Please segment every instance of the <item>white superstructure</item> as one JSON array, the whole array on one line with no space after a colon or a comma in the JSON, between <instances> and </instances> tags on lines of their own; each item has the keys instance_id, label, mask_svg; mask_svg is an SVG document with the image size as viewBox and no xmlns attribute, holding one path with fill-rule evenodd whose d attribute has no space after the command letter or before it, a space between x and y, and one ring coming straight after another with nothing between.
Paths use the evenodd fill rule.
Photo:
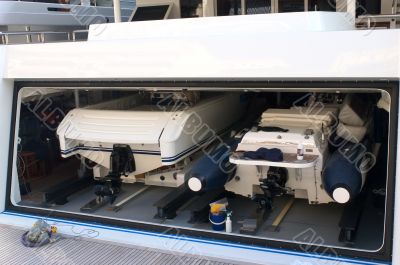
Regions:
<instances>
[{"instance_id":1,"label":"white superstructure","mask_svg":"<svg viewBox=\"0 0 400 265\"><path fill-rule=\"evenodd\" d=\"M97 24L110 23L114 22L114 14L112 5L112 1L94 1L99 4L95 6L86 1L72 1L68 4L58 3L54 3L22 1L8 1L0 0L0 43L5 44L18 44L83 40L87 37L87 29L90 24ZM135 6L135 0L121 1L121 20L127 22Z\"/></svg>"}]
</instances>

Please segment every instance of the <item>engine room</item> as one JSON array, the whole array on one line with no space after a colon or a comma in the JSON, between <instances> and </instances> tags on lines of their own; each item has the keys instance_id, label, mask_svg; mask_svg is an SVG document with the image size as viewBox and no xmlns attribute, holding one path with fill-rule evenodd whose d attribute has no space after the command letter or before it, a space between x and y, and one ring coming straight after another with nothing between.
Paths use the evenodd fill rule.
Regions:
<instances>
[{"instance_id":1,"label":"engine room","mask_svg":"<svg viewBox=\"0 0 400 265\"><path fill-rule=\"evenodd\" d=\"M115 225L129 226L158 231L165 231L171 228L181 229L189 235L242 242L274 242L282 245L303 242L338 249L376 252L383 246L386 231L389 171L388 166L390 142L391 96L385 89L318 88L308 89L281 88L277 89L182 89L157 87L145 88L98 88L26 87L18 91L16 109L14 155L10 200L15 210L45 213Z\"/></svg>"}]
</instances>

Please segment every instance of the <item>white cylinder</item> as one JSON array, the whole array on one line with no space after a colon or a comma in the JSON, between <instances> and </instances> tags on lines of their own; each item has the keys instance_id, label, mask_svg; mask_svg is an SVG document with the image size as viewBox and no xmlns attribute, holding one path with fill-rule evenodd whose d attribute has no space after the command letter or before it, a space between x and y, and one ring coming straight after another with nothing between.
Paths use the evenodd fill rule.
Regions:
<instances>
[{"instance_id":1,"label":"white cylinder","mask_svg":"<svg viewBox=\"0 0 400 265\"><path fill-rule=\"evenodd\" d=\"M232 233L232 221L230 217L231 216L228 216L225 224L226 229L226 233Z\"/></svg>"},{"instance_id":2,"label":"white cylinder","mask_svg":"<svg viewBox=\"0 0 400 265\"><path fill-rule=\"evenodd\" d=\"M121 15L120 0L113 0L114 12L114 22L116 23L120 23L121 21Z\"/></svg>"},{"instance_id":3,"label":"white cylinder","mask_svg":"<svg viewBox=\"0 0 400 265\"><path fill-rule=\"evenodd\" d=\"M304 158L304 148L303 144L298 144L297 149L297 160L303 160Z\"/></svg>"}]
</instances>

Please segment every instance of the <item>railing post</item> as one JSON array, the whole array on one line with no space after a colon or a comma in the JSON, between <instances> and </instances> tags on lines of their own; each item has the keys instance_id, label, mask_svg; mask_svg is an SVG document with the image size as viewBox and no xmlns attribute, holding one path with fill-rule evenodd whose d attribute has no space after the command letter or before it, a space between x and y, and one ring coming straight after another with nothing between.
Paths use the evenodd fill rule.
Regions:
<instances>
[{"instance_id":1,"label":"railing post","mask_svg":"<svg viewBox=\"0 0 400 265\"><path fill-rule=\"evenodd\" d=\"M351 16L351 18L353 21L355 25L356 13L356 0L347 0L347 10L346 10Z\"/></svg>"},{"instance_id":2,"label":"railing post","mask_svg":"<svg viewBox=\"0 0 400 265\"><path fill-rule=\"evenodd\" d=\"M80 90L76 89L75 88L74 93L75 107L78 108L80 107L79 92L79 91Z\"/></svg>"},{"instance_id":3,"label":"railing post","mask_svg":"<svg viewBox=\"0 0 400 265\"><path fill-rule=\"evenodd\" d=\"M391 19L390 22L390 29L395 29L396 27L396 19Z\"/></svg>"},{"instance_id":4,"label":"railing post","mask_svg":"<svg viewBox=\"0 0 400 265\"><path fill-rule=\"evenodd\" d=\"M116 23L120 23L121 21L121 15L120 0L113 0L114 10L114 22Z\"/></svg>"},{"instance_id":5,"label":"railing post","mask_svg":"<svg viewBox=\"0 0 400 265\"><path fill-rule=\"evenodd\" d=\"M32 37L29 33L28 35L27 33L26 38L27 43L32 43ZM30 26L26 26L25 29L25 31L29 32L30 30Z\"/></svg>"},{"instance_id":6,"label":"railing post","mask_svg":"<svg viewBox=\"0 0 400 265\"><path fill-rule=\"evenodd\" d=\"M247 9L246 4L246 0L241 0L241 15L246 15L246 11Z\"/></svg>"},{"instance_id":7,"label":"railing post","mask_svg":"<svg viewBox=\"0 0 400 265\"><path fill-rule=\"evenodd\" d=\"M398 2L398 0L393 0L392 3L392 14L397 14Z\"/></svg>"}]
</instances>

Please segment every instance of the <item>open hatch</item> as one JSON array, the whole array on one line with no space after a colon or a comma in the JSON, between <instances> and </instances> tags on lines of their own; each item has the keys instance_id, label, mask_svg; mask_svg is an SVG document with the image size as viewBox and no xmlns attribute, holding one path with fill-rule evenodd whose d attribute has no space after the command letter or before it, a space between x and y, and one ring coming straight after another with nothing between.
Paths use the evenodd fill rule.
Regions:
<instances>
[{"instance_id":1,"label":"open hatch","mask_svg":"<svg viewBox=\"0 0 400 265\"><path fill-rule=\"evenodd\" d=\"M22 84L16 92L14 155L14 171L9 181L10 208L14 210L53 215L159 231L176 228L189 235L247 243L299 249L303 244L320 246L316 253L329 249L343 255L385 259L383 254L389 249L392 217L390 211L393 201L393 172L388 169L394 158L393 153L396 142L393 133L396 103L392 101L395 92L390 85L371 87L373 83L343 83L337 84L289 83L276 86L259 84L256 88L237 83L231 88L204 86L171 87L171 85L154 87L138 86L119 88L109 84L86 87L79 83L67 86ZM226 233L227 214L232 222L232 232Z\"/></svg>"}]
</instances>

